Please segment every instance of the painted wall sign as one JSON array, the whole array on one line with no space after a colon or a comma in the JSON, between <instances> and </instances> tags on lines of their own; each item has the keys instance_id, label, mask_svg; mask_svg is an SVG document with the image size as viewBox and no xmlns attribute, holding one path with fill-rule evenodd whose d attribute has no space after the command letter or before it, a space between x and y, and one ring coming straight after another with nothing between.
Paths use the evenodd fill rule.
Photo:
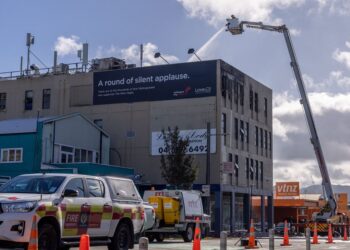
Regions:
<instances>
[{"instance_id":1,"label":"painted wall sign","mask_svg":"<svg viewBox=\"0 0 350 250\"><path fill-rule=\"evenodd\" d=\"M276 196L298 196L300 195L300 191L299 182L276 182Z\"/></svg>"},{"instance_id":2,"label":"painted wall sign","mask_svg":"<svg viewBox=\"0 0 350 250\"><path fill-rule=\"evenodd\" d=\"M216 61L203 61L205 62L185 63L137 68L99 72L95 72L93 76L93 105L101 104L124 103L147 101L170 100L189 98L194 98L212 96L216 95Z\"/></svg>"},{"instance_id":3,"label":"painted wall sign","mask_svg":"<svg viewBox=\"0 0 350 250\"><path fill-rule=\"evenodd\" d=\"M207 129L197 129L195 130L180 130L179 134L181 138L189 138L189 145L187 149L187 154L206 154L207 150ZM166 154L169 149L165 148L162 134L161 130L156 132L152 132L151 149L151 155L157 155ZM216 150L216 129L211 129L211 139L210 152L215 154Z\"/></svg>"}]
</instances>

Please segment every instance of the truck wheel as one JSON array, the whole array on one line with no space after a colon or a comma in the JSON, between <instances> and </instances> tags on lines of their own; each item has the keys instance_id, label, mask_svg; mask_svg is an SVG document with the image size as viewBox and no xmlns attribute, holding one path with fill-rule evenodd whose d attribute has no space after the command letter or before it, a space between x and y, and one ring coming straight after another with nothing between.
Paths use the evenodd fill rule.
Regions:
<instances>
[{"instance_id":1,"label":"truck wheel","mask_svg":"<svg viewBox=\"0 0 350 250\"><path fill-rule=\"evenodd\" d=\"M155 237L153 234L149 234L148 236L147 234L147 237L150 243L154 241Z\"/></svg>"},{"instance_id":2,"label":"truck wheel","mask_svg":"<svg viewBox=\"0 0 350 250\"><path fill-rule=\"evenodd\" d=\"M156 238L157 242L163 242L165 237L164 238L164 234L162 233L158 233L157 235L156 233Z\"/></svg>"},{"instance_id":3,"label":"truck wheel","mask_svg":"<svg viewBox=\"0 0 350 250\"><path fill-rule=\"evenodd\" d=\"M39 227L39 229L38 246L39 250L57 250L58 248L58 244L57 233L54 227L50 224L44 224Z\"/></svg>"},{"instance_id":4,"label":"truck wheel","mask_svg":"<svg viewBox=\"0 0 350 250\"><path fill-rule=\"evenodd\" d=\"M109 250L128 250L132 239L130 229L128 225L124 223L120 224L122 225L119 225L112 239L112 242L108 247Z\"/></svg>"},{"instance_id":5,"label":"truck wheel","mask_svg":"<svg viewBox=\"0 0 350 250\"><path fill-rule=\"evenodd\" d=\"M182 233L182 235L184 242L191 242L194 236L194 228L193 224L188 224L186 228L186 231Z\"/></svg>"}]
</instances>

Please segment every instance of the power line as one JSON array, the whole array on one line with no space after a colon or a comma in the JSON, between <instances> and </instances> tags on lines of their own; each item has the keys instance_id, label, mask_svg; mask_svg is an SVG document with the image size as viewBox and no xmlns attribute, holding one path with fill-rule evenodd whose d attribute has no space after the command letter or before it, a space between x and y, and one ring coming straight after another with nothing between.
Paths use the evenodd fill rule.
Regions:
<instances>
[{"instance_id":1,"label":"power line","mask_svg":"<svg viewBox=\"0 0 350 250\"><path fill-rule=\"evenodd\" d=\"M39 59L41 58L37 57L30 49L30 53L42 64L45 68L48 68L48 66Z\"/></svg>"}]
</instances>

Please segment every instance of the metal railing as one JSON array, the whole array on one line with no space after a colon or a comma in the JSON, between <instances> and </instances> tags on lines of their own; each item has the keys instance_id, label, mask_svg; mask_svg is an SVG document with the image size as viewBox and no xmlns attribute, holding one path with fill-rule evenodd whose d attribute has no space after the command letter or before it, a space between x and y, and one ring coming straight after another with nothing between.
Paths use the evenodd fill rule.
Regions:
<instances>
[{"instance_id":1,"label":"metal railing","mask_svg":"<svg viewBox=\"0 0 350 250\"><path fill-rule=\"evenodd\" d=\"M68 74L85 73L90 71L90 67L82 64L81 62L77 62L79 63L60 64L56 66L56 68L52 67L48 68L39 68L34 70L30 69L30 70L25 69L22 71L16 71L0 72L0 81L5 80L14 80L18 79L27 78L40 77L50 75L57 75ZM64 67L68 67L65 70Z\"/></svg>"}]
</instances>

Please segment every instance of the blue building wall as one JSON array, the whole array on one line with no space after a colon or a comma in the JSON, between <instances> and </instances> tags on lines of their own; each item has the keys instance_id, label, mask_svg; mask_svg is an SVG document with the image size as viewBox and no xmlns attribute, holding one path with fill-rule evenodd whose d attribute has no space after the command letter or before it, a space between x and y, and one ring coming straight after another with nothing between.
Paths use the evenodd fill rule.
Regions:
<instances>
[{"instance_id":1,"label":"blue building wall","mask_svg":"<svg viewBox=\"0 0 350 250\"><path fill-rule=\"evenodd\" d=\"M91 163L72 163L68 164L52 164L50 165L55 166L59 169L51 169L46 172L53 172L60 173L64 172L69 173L73 173L75 168L77 171L77 173L82 174L93 175L102 176L106 175L115 176L130 176L134 175L134 170L135 169L116 166L99 164Z\"/></svg>"},{"instance_id":2,"label":"blue building wall","mask_svg":"<svg viewBox=\"0 0 350 250\"><path fill-rule=\"evenodd\" d=\"M22 162L18 163L0 163L0 175L5 176L9 176L14 177L18 175L28 173L39 172L40 168L41 150L41 146L39 142L41 138L41 130L39 129L39 133L12 134L0 135L0 149L13 148L23 148Z\"/></svg>"}]
</instances>

